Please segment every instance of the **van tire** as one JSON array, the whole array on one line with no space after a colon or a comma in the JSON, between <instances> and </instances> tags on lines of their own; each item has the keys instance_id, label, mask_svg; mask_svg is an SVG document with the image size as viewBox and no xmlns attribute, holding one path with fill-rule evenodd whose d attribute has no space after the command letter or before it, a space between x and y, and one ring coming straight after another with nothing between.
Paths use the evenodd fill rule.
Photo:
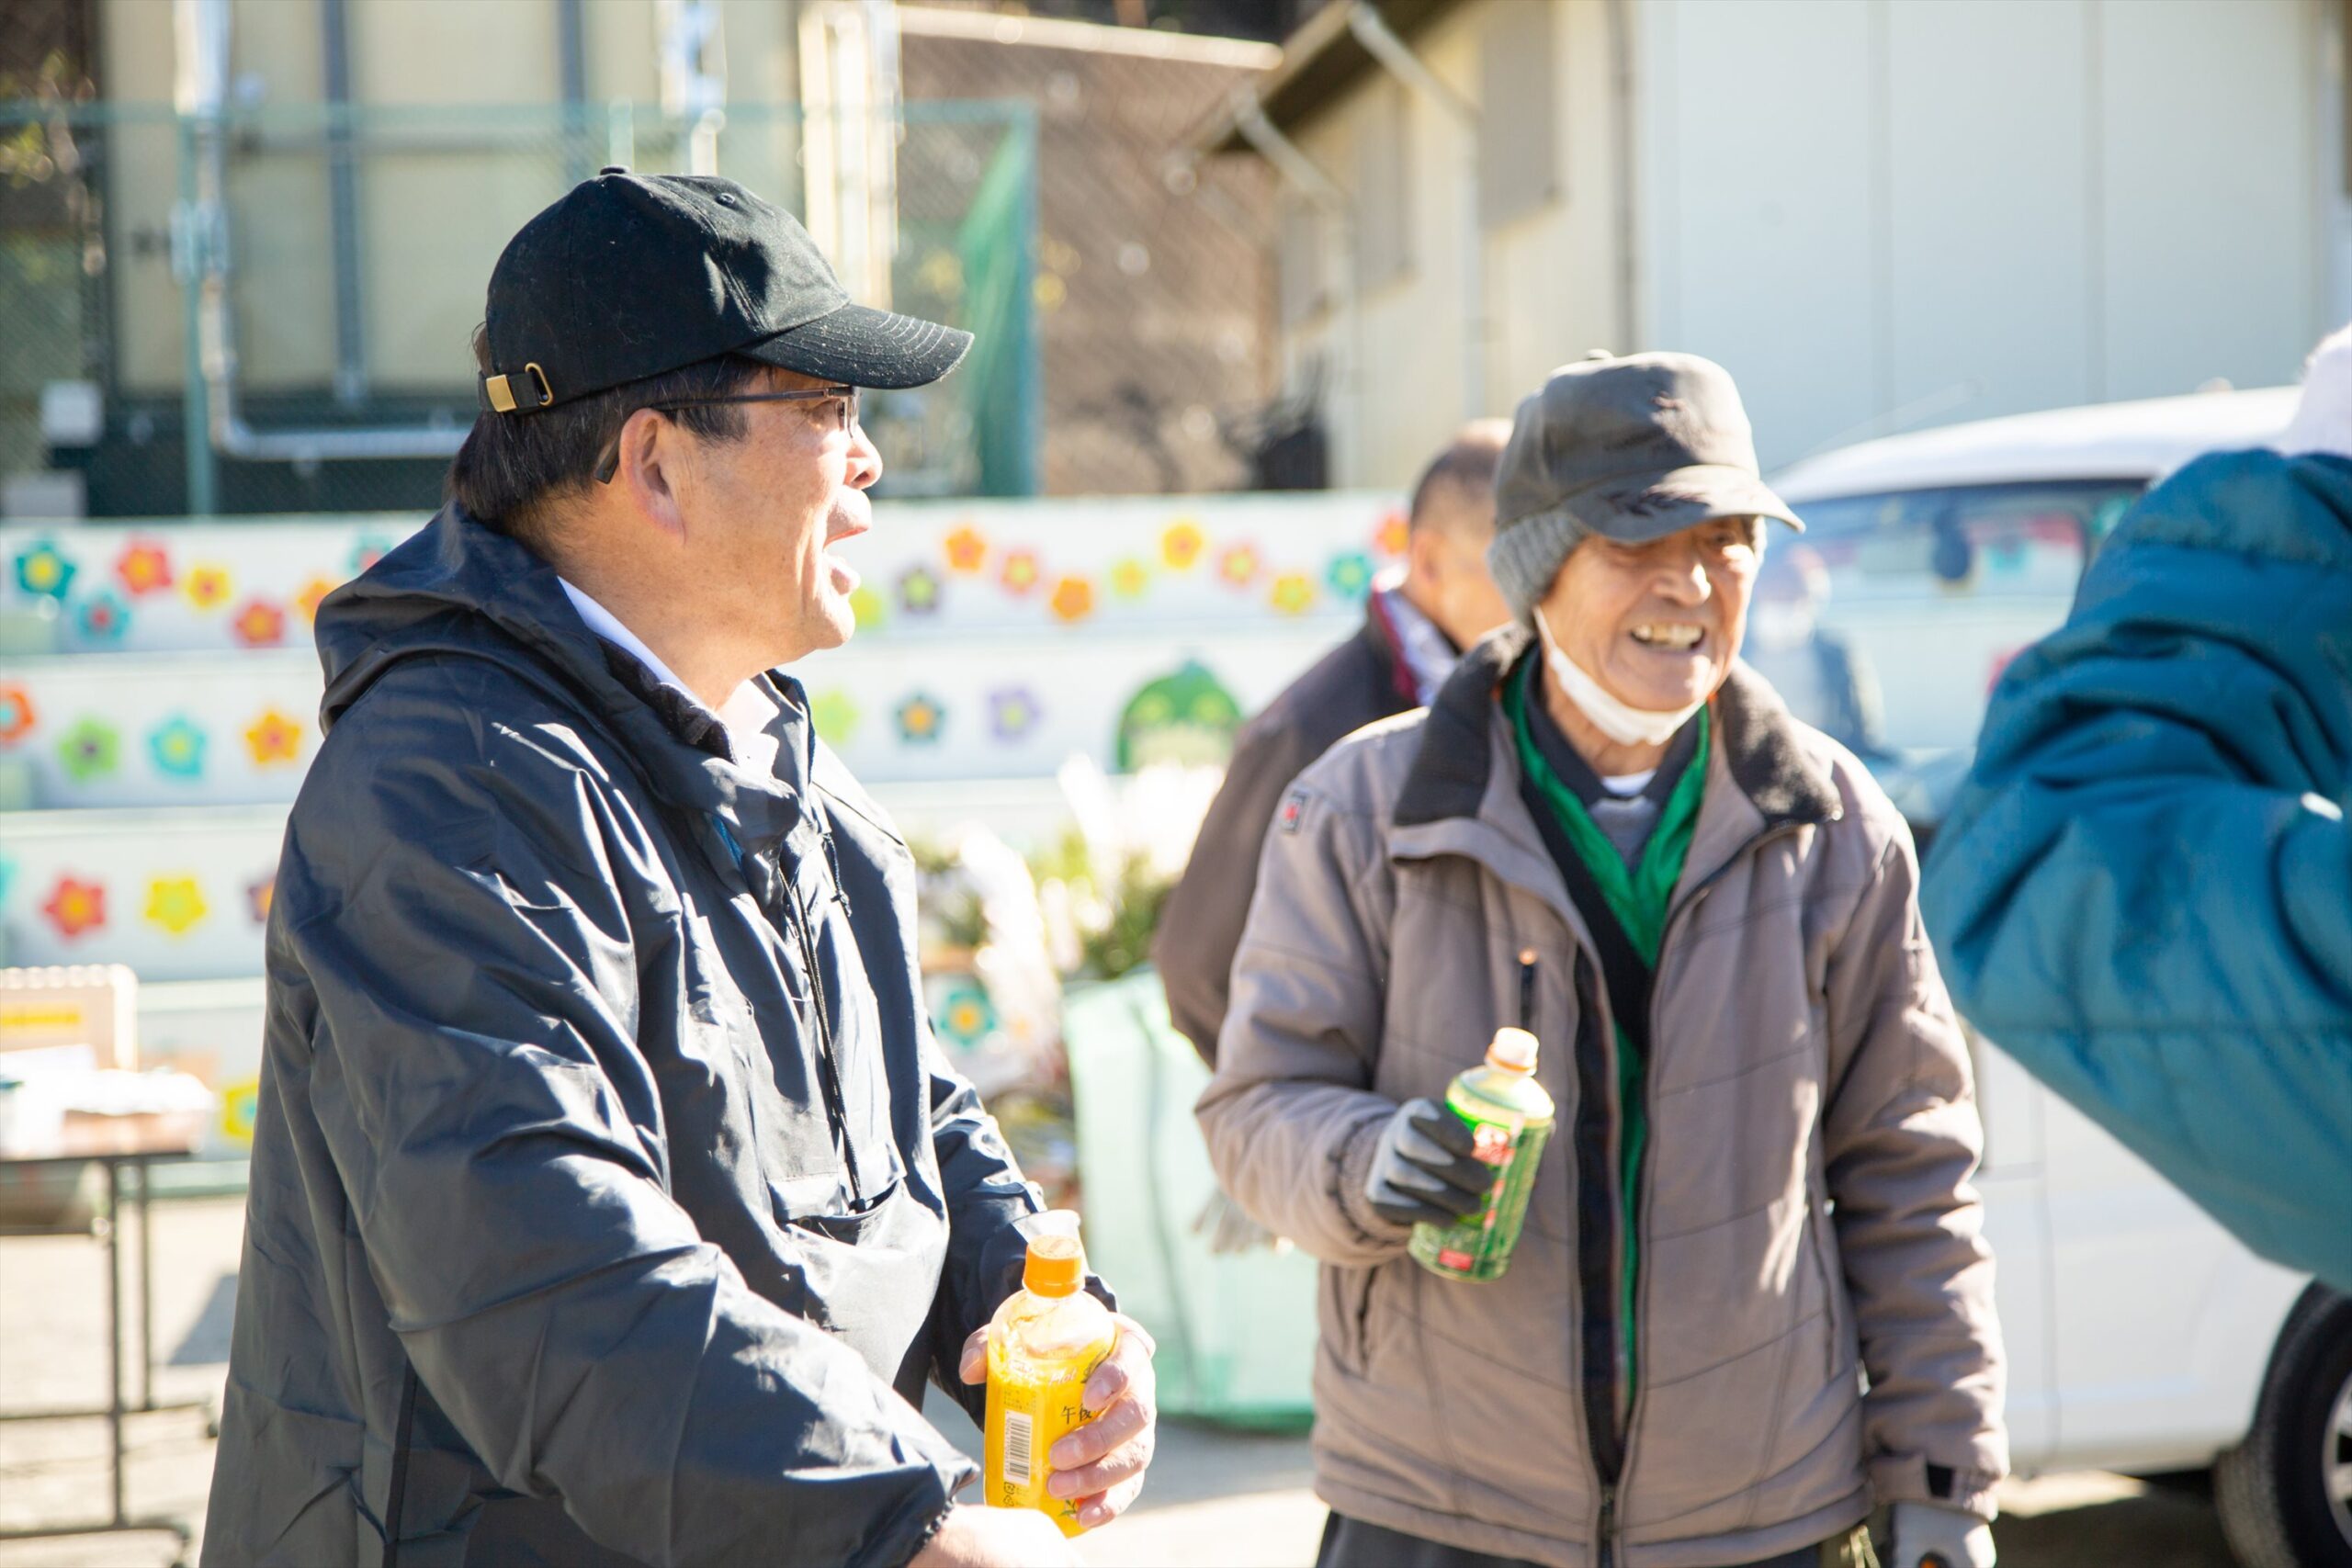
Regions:
<instances>
[{"instance_id":1,"label":"van tire","mask_svg":"<svg viewBox=\"0 0 2352 1568\"><path fill-rule=\"evenodd\" d=\"M2329 1459L2352 1465L2352 1434L2328 1432L2335 1413L2352 1387L2352 1300L2313 1284L2290 1314L2280 1334L2250 1430L2241 1444L2222 1455L2215 1465L2215 1500L2225 1539L2242 1568L2352 1568L2352 1544L2325 1495L2324 1474Z\"/></svg>"}]
</instances>

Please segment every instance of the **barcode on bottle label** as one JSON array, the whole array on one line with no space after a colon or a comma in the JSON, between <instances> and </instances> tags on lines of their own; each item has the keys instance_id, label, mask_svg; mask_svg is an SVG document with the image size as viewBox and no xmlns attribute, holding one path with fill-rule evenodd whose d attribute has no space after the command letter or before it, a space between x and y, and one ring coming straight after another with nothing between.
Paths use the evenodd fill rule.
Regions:
<instances>
[{"instance_id":1,"label":"barcode on bottle label","mask_svg":"<svg viewBox=\"0 0 2352 1568\"><path fill-rule=\"evenodd\" d=\"M1002 1472L1005 1482L1015 1486L1026 1486L1032 1479L1032 1452L1034 1420L1030 1415L1008 1411L1003 1417L1003 1456Z\"/></svg>"}]
</instances>

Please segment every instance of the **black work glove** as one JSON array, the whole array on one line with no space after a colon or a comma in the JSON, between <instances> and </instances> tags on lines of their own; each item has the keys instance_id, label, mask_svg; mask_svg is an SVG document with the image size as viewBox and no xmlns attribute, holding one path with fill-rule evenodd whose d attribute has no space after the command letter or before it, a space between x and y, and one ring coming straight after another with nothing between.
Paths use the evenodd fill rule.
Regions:
<instances>
[{"instance_id":1,"label":"black work glove","mask_svg":"<svg viewBox=\"0 0 2352 1568\"><path fill-rule=\"evenodd\" d=\"M1449 1225L1481 1210L1490 1188L1496 1169L1475 1157L1472 1128L1441 1102L1419 1097L1403 1104L1382 1130L1365 1180L1365 1196L1374 1212L1394 1224Z\"/></svg>"}]
</instances>

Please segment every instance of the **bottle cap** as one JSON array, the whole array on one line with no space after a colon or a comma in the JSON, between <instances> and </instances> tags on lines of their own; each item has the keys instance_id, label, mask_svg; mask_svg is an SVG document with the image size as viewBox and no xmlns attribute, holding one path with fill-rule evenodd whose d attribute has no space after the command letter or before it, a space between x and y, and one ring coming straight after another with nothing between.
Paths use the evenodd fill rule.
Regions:
<instances>
[{"instance_id":1,"label":"bottle cap","mask_svg":"<svg viewBox=\"0 0 2352 1568\"><path fill-rule=\"evenodd\" d=\"M1064 1297L1075 1293L1083 1282L1084 1260L1082 1247L1076 1236L1048 1234L1033 1237L1029 1242L1023 1274L1023 1288L1034 1294L1050 1297Z\"/></svg>"},{"instance_id":2,"label":"bottle cap","mask_svg":"<svg viewBox=\"0 0 2352 1568\"><path fill-rule=\"evenodd\" d=\"M1536 1037L1525 1030L1505 1026L1498 1031L1487 1053L1487 1064L1498 1068L1522 1074L1531 1074L1535 1070L1539 1048Z\"/></svg>"}]
</instances>

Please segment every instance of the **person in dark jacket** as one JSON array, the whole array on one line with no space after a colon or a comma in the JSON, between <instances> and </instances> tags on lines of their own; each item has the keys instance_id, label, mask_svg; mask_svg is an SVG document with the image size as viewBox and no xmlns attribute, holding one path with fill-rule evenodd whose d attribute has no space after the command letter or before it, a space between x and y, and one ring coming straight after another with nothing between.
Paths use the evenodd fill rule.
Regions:
<instances>
[{"instance_id":1,"label":"person in dark jacket","mask_svg":"<svg viewBox=\"0 0 2352 1568\"><path fill-rule=\"evenodd\" d=\"M1255 888L1261 851L1280 798L1294 778L1338 740L1372 722L1427 705L1464 650L1511 618L1484 558L1494 534L1494 477L1511 423L1496 418L1470 423L1429 465L1415 486L1408 514L1408 555L1400 574L1382 579L1369 596L1365 626L1273 699L1238 735L1223 784L1204 818L1186 872L1167 901L1155 939L1154 957L1165 987L1172 1021L1212 1068L1227 1004L1229 973Z\"/></svg>"},{"instance_id":2,"label":"person in dark jacket","mask_svg":"<svg viewBox=\"0 0 2352 1568\"><path fill-rule=\"evenodd\" d=\"M2274 448L2202 456L2148 492L2119 524L2085 575L2067 625L2009 663L1993 694L1970 779L1940 830L1921 901L1956 1002L1973 1024L2262 1254L2352 1292L2352 328L2313 354L2296 415Z\"/></svg>"},{"instance_id":3,"label":"person in dark jacket","mask_svg":"<svg viewBox=\"0 0 2352 1568\"><path fill-rule=\"evenodd\" d=\"M240 1292L204 1556L218 1564L1033 1563L1077 1561L1046 1516L956 1506L973 1468L917 1409L927 1380L983 1414L979 1331L1017 1280L1038 1195L928 1030L914 957L912 860L888 821L814 738L801 687L778 667L849 637L854 572L831 548L865 531L880 458L857 423L857 387L918 386L950 370L967 334L852 305L798 224L731 182L605 170L528 222L499 259L477 348L486 406L451 470L452 503L318 613L327 737L291 812L266 938L267 1024ZM1096 1418L1048 1453L1055 1490L1087 1525L1114 1517L1139 1489L1154 1431L1149 1338L1125 1324L1085 1394Z\"/></svg>"}]
</instances>

